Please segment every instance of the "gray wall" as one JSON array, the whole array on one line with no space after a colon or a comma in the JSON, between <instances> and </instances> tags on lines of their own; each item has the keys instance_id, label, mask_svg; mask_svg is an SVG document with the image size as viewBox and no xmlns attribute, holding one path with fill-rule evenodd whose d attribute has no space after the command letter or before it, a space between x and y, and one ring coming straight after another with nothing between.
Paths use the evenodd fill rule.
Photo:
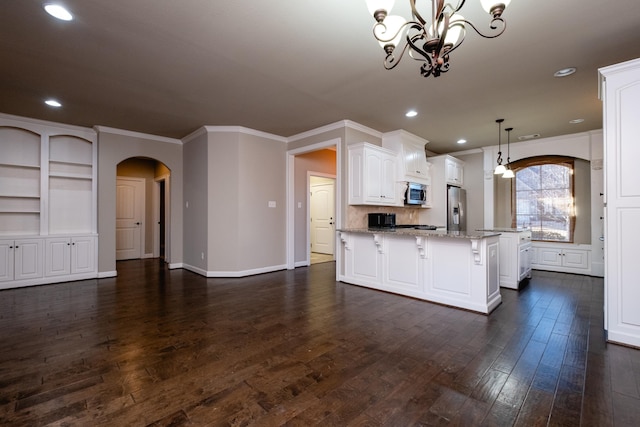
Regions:
<instances>
[{"instance_id":1,"label":"gray wall","mask_svg":"<svg viewBox=\"0 0 640 427\"><path fill-rule=\"evenodd\" d=\"M484 185L483 180L484 176L483 167L483 160L484 154L481 152L462 155L452 155L464 162L464 183L463 187L466 191L467 198L466 205L466 210L467 230L476 230L484 228Z\"/></svg>"},{"instance_id":2,"label":"gray wall","mask_svg":"<svg viewBox=\"0 0 640 427\"><path fill-rule=\"evenodd\" d=\"M285 227L286 197L286 144L279 140L242 131L217 130L212 127L207 129L207 152L198 150L207 161L205 172L198 172L199 178L207 181L206 196L206 208L197 210L205 215L192 224L185 220L185 230L190 228L189 235L200 233L201 237L206 239L205 249L194 248L193 253L189 255L189 264L198 261L191 258L201 258L201 252L205 251L206 271L222 274L248 271L257 269L282 266L286 264L286 231ZM207 223L206 232L197 227L204 219ZM275 207L269 207L269 201L275 202Z\"/></svg>"},{"instance_id":3,"label":"gray wall","mask_svg":"<svg viewBox=\"0 0 640 427\"><path fill-rule=\"evenodd\" d=\"M208 142L206 132L201 132L198 136L184 143L183 148L184 178L184 184L182 189L184 218L183 228L184 242L184 264L207 271L208 242L207 238L208 232L208 182L207 178L208 164Z\"/></svg>"},{"instance_id":4,"label":"gray wall","mask_svg":"<svg viewBox=\"0 0 640 427\"><path fill-rule=\"evenodd\" d=\"M181 264L183 259L182 202L183 175L182 154L182 146L179 141L172 142L169 138L154 139L150 136L140 135L130 132L97 127L98 137L98 222L99 244L98 273L106 276L116 272L115 249L116 186L117 165L124 160L133 157L148 157L164 163L171 172L170 184L171 188L170 237L170 251L168 255L168 261L172 264Z\"/></svg>"}]
</instances>

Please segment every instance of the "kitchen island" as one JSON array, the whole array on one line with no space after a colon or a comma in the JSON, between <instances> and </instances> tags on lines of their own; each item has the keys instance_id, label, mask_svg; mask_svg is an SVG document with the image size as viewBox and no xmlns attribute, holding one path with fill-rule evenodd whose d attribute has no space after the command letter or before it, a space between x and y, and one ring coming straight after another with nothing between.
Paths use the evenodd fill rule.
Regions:
<instances>
[{"instance_id":1,"label":"kitchen island","mask_svg":"<svg viewBox=\"0 0 640 427\"><path fill-rule=\"evenodd\" d=\"M373 229L339 229L342 260L338 273L338 281L408 296L450 306L487 314L501 303L499 283L499 233L463 231L454 232L413 229L409 228Z\"/></svg>"}]
</instances>

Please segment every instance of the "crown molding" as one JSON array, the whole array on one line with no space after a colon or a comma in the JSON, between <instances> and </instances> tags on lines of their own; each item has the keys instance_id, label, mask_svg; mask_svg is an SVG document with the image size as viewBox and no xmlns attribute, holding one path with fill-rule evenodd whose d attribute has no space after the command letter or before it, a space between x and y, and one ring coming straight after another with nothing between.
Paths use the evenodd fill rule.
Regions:
<instances>
[{"instance_id":1,"label":"crown molding","mask_svg":"<svg viewBox=\"0 0 640 427\"><path fill-rule=\"evenodd\" d=\"M277 135L253 129L241 126L210 126L208 125L203 127L207 133L238 133L260 137L269 139L285 143L287 142L287 138Z\"/></svg>"},{"instance_id":2,"label":"crown molding","mask_svg":"<svg viewBox=\"0 0 640 427\"><path fill-rule=\"evenodd\" d=\"M382 138L383 133L350 120L342 120L337 122L336 122L307 131L291 136L287 140L289 143L303 139L319 135L331 131L347 128L363 132L371 135L377 138Z\"/></svg>"},{"instance_id":3,"label":"crown molding","mask_svg":"<svg viewBox=\"0 0 640 427\"><path fill-rule=\"evenodd\" d=\"M182 141L179 139L171 138L155 135L132 131L108 127L106 126L97 125L93 128L99 133L105 133L137 138L144 139L153 140L153 141L169 143L182 145Z\"/></svg>"}]
</instances>

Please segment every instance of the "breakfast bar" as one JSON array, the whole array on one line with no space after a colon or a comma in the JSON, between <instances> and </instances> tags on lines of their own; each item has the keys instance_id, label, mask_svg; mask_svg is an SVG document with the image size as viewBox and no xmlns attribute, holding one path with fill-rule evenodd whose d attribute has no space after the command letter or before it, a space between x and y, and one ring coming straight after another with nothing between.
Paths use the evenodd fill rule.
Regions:
<instances>
[{"instance_id":1,"label":"breakfast bar","mask_svg":"<svg viewBox=\"0 0 640 427\"><path fill-rule=\"evenodd\" d=\"M339 230L342 265L338 272L338 279L343 282L402 295L481 313L488 314L501 303L499 283L499 232L480 232L424 230L409 228L398 228L378 229L362 228Z\"/></svg>"}]
</instances>

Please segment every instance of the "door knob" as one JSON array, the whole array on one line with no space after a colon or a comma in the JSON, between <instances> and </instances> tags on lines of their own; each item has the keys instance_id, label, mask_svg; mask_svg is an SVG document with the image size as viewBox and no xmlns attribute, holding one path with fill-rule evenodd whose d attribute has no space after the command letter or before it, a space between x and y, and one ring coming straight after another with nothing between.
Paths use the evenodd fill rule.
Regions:
<instances>
[{"instance_id":1,"label":"door knob","mask_svg":"<svg viewBox=\"0 0 640 427\"><path fill-rule=\"evenodd\" d=\"M134 223L137 225L138 225L142 224L139 222Z\"/></svg>"}]
</instances>

